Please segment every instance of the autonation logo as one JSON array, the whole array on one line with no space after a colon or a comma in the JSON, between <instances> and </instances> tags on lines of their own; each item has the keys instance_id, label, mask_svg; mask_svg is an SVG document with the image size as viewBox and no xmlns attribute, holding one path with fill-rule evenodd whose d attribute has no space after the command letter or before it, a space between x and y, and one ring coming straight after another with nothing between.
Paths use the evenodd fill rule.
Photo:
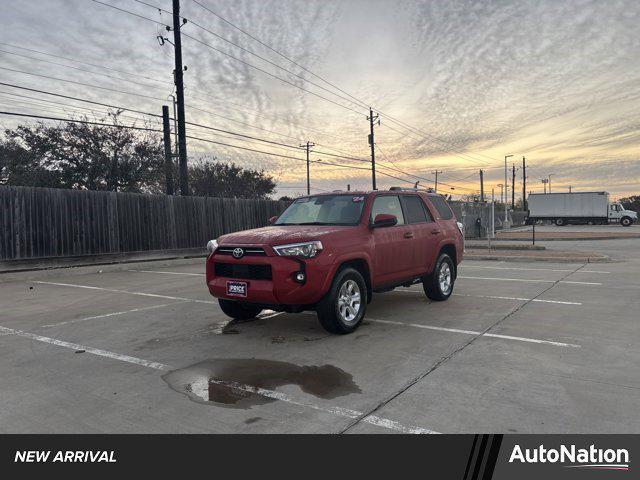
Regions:
<instances>
[{"instance_id":1,"label":"autonation logo","mask_svg":"<svg viewBox=\"0 0 640 480\"><path fill-rule=\"evenodd\" d=\"M574 445L567 446L562 444L559 449L551 448L546 448L544 444L532 449L528 448L522 449L521 446L516 444L510 456L509 463L559 463L568 468L610 470L629 470L629 453L627 449L601 449L592 444L587 448L578 448Z\"/></svg>"}]
</instances>

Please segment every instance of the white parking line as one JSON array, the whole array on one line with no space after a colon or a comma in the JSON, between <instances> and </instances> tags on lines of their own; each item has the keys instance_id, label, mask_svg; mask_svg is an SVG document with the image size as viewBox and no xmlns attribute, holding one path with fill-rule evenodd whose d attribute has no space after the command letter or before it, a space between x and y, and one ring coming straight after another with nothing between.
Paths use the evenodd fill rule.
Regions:
<instances>
[{"instance_id":1,"label":"white parking line","mask_svg":"<svg viewBox=\"0 0 640 480\"><path fill-rule=\"evenodd\" d=\"M540 271L561 272L587 273L602 274L609 274L612 272L605 271L601 271L579 270L575 272L573 269L557 269L535 268L513 267L501 267L478 265L471 265L463 264L458 267L461 269L473 268L480 269L505 270L526 271Z\"/></svg>"},{"instance_id":2,"label":"white parking line","mask_svg":"<svg viewBox=\"0 0 640 480\"><path fill-rule=\"evenodd\" d=\"M243 392L258 394L270 398L328 413L354 419L359 417L364 413L357 411L340 407L324 407L296 400L283 393L252 386L226 381L212 379L208 382L228 387ZM394 421L373 415L369 415L362 419L363 422L410 434L435 434L439 433L432 430L414 426L406 426ZM204 398L208 398L208 383L202 382L200 386L191 385L193 393ZM200 387L202 395L199 395L194 389Z\"/></svg>"},{"instance_id":3,"label":"white parking line","mask_svg":"<svg viewBox=\"0 0 640 480\"><path fill-rule=\"evenodd\" d=\"M26 338L75 350L83 350L88 353L125 362L139 365L160 370L167 370L170 368L163 364L125 355L94 348L43 336L31 333L0 326L0 332Z\"/></svg>"},{"instance_id":4,"label":"white parking line","mask_svg":"<svg viewBox=\"0 0 640 480\"><path fill-rule=\"evenodd\" d=\"M173 369L168 365L139 358L94 348L9 328L0 326L0 334L17 336L74 350L81 350L91 354L162 371L167 371ZM226 386L234 389L257 394L293 405L305 407L318 411L352 419L360 417L364 412L338 407L325 407L306 402L296 400L283 393L243 384L212 379L211 382ZM422 434L437 434L438 432L421 427L403 425L395 421L372 415L365 417L362 421L385 428L399 431L403 433Z\"/></svg>"},{"instance_id":5,"label":"white parking line","mask_svg":"<svg viewBox=\"0 0 640 480\"><path fill-rule=\"evenodd\" d=\"M483 295L461 294L455 293L451 295L454 296L466 297L475 298L481 298L494 299L507 300L522 301L535 302L556 304L571 305L582 305L582 302L559 301L553 300L533 299L521 297L498 296L488 295ZM415 290L410 288L405 290L397 290L393 293L402 293L406 292L424 295L423 291Z\"/></svg>"},{"instance_id":6,"label":"white parking line","mask_svg":"<svg viewBox=\"0 0 640 480\"><path fill-rule=\"evenodd\" d=\"M582 302L558 301L554 300L532 299L520 297L497 296L487 295L481 295L459 294L452 294L455 296L474 297L478 298L499 299L509 300L526 301L544 303L558 304L569 305L582 305Z\"/></svg>"},{"instance_id":7,"label":"white parking line","mask_svg":"<svg viewBox=\"0 0 640 480\"><path fill-rule=\"evenodd\" d=\"M531 279L507 278L484 277L466 276L458 276L457 279L473 279L480 280L503 281L521 282L542 283L564 283L571 284L588 285L601 286L603 283L591 282L570 281L564 280L557 281L555 280Z\"/></svg>"},{"instance_id":8,"label":"white parking line","mask_svg":"<svg viewBox=\"0 0 640 480\"><path fill-rule=\"evenodd\" d=\"M73 324L90 320L104 318L138 312L166 307L177 304L186 303L182 301L166 304L155 305L128 310L87 317L51 324L43 325L39 328L44 328L57 327L70 324Z\"/></svg>"},{"instance_id":9,"label":"white parking line","mask_svg":"<svg viewBox=\"0 0 640 480\"><path fill-rule=\"evenodd\" d=\"M201 300L182 297L177 297L164 295L139 292L134 292L125 290L113 289L100 287L63 283L39 281L34 281L31 283L50 285L69 287L87 289L101 291L134 295L168 299L197 303L214 304L218 302Z\"/></svg>"},{"instance_id":10,"label":"white parking line","mask_svg":"<svg viewBox=\"0 0 640 480\"><path fill-rule=\"evenodd\" d=\"M386 324L424 329L471 335L475 336L479 335L496 338L519 341L530 343L545 344L561 347L581 348L580 345L544 340L530 338L488 333L481 334L483 332L441 327L436 326L401 322L388 320L372 319L367 316L367 320L372 322Z\"/></svg>"},{"instance_id":11,"label":"white parking line","mask_svg":"<svg viewBox=\"0 0 640 480\"><path fill-rule=\"evenodd\" d=\"M135 270L131 269L133 270L126 270L129 272L141 273L160 274L173 275L196 276L205 276L205 273L199 273L177 272L162 271L146 270Z\"/></svg>"}]
</instances>

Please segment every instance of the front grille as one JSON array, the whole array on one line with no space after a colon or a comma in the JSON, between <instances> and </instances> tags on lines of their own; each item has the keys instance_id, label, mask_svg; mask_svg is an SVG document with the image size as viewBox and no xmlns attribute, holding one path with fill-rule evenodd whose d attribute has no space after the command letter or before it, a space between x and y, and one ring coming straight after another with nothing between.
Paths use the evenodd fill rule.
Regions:
<instances>
[{"instance_id":1,"label":"front grille","mask_svg":"<svg viewBox=\"0 0 640 480\"><path fill-rule=\"evenodd\" d=\"M263 280L272 280L272 274L271 265L265 264L237 264L221 263L215 262L214 265L215 271L215 275L221 277L242 279Z\"/></svg>"},{"instance_id":2,"label":"front grille","mask_svg":"<svg viewBox=\"0 0 640 480\"><path fill-rule=\"evenodd\" d=\"M264 249L260 247L241 247L244 252L244 256L266 256L266 253ZM217 249L216 253L223 255L232 255L233 250L239 247L233 246L222 246Z\"/></svg>"}]
</instances>

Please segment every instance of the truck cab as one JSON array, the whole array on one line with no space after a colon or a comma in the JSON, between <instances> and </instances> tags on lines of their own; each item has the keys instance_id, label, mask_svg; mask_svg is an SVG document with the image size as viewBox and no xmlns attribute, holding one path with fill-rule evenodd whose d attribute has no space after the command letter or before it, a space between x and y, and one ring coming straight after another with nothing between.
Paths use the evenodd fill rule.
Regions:
<instances>
[{"instance_id":1,"label":"truck cab","mask_svg":"<svg viewBox=\"0 0 640 480\"><path fill-rule=\"evenodd\" d=\"M637 213L633 211L627 210L618 202L610 203L609 207L608 216L609 222L618 222L624 226L629 226L633 223L637 221Z\"/></svg>"}]
</instances>

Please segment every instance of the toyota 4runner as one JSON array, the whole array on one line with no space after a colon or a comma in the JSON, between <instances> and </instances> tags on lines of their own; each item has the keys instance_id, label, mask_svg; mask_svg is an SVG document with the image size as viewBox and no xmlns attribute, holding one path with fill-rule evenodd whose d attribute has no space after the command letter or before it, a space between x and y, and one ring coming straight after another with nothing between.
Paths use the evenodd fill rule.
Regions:
<instances>
[{"instance_id":1,"label":"toyota 4runner","mask_svg":"<svg viewBox=\"0 0 640 480\"><path fill-rule=\"evenodd\" d=\"M297 198L280 216L269 220L270 226L228 234L208 243L209 254L206 263L206 280L210 293L217 298L224 313L235 319L251 319L264 309L289 312L315 310L323 327L331 333L351 333L360 325L373 294L421 283L428 298L438 301L447 300L453 291L458 266L463 256L464 231L444 198L437 194L397 188L387 191L357 192L337 192Z\"/></svg>"}]
</instances>

